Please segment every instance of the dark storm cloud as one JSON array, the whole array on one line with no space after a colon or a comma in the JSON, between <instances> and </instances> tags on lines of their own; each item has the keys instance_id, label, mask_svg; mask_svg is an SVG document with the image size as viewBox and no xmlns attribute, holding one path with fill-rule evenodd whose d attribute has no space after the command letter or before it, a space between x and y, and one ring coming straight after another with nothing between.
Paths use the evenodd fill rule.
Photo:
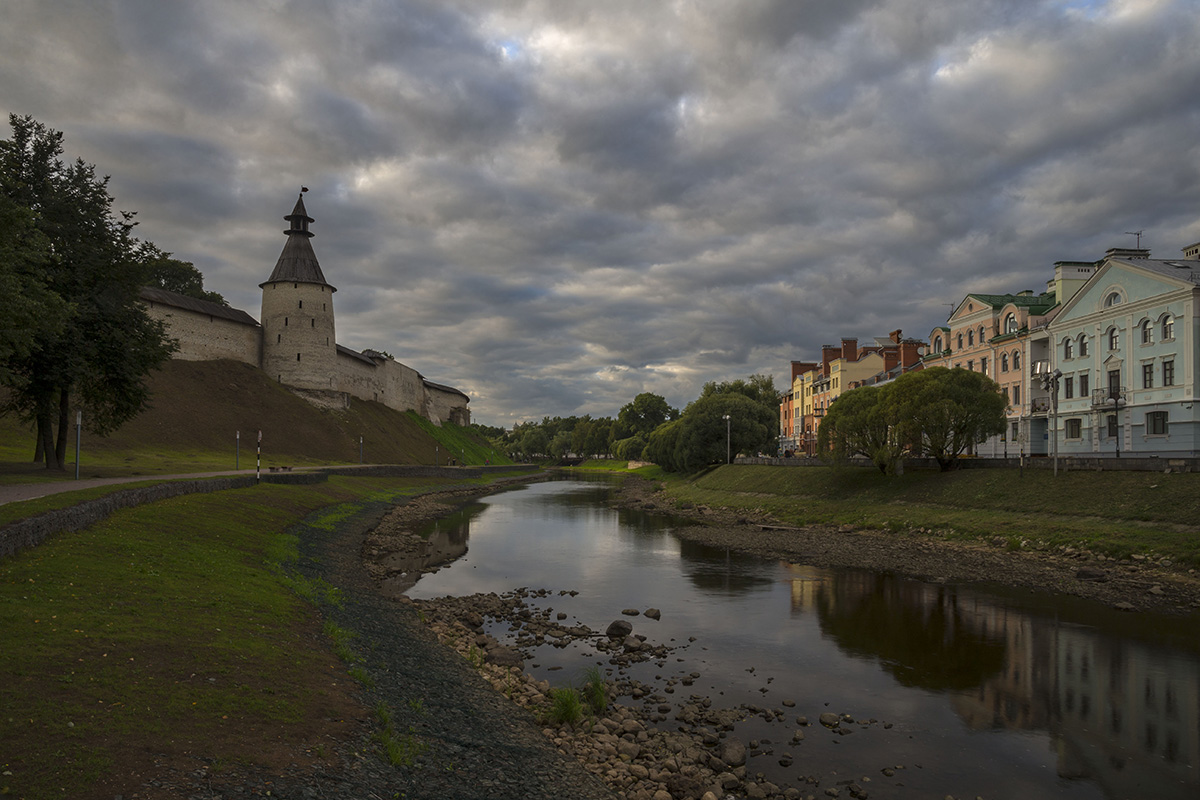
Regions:
<instances>
[{"instance_id":1,"label":"dark storm cloud","mask_svg":"<svg viewBox=\"0 0 1200 800\"><path fill-rule=\"evenodd\" d=\"M283 247L282 227L301 184L308 186L316 252L337 292L338 337L347 346L384 348L432 379L468 391L476 418L493 425L557 414L612 414L640 391L655 391L682 407L705 382L764 372L784 376L789 360L814 358L822 343L903 332L924 337L968 291L1042 290L1055 260L1095 259L1134 229L1162 256L1200 239L1200 57L1194 4L1181 0L765 0L595 3L560 0L383 0L160 3L8 0L0 33L0 109L30 114L66 133L67 148L111 176L118 207L139 211L139 234L201 267L210 287L257 314L258 288Z\"/></svg>"}]
</instances>

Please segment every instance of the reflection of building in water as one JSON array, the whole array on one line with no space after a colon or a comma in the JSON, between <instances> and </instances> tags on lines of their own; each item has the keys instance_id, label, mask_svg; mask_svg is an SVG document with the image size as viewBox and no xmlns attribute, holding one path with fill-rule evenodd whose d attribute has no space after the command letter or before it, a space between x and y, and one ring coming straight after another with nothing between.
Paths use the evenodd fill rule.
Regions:
<instances>
[{"instance_id":1,"label":"reflection of building in water","mask_svg":"<svg viewBox=\"0 0 1200 800\"><path fill-rule=\"evenodd\" d=\"M1196 663L1151 650L1136 642L1105 639L1086 629L1062 626L1055 637L1056 683L1055 727L1060 735L1060 774L1093 776L1118 797L1200 797L1200 670Z\"/></svg>"},{"instance_id":2,"label":"reflection of building in water","mask_svg":"<svg viewBox=\"0 0 1200 800\"><path fill-rule=\"evenodd\" d=\"M815 607L818 588L825 579L825 572L809 566L799 565L783 562L783 566L790 575L790 601L791 611L795 614Z\"/></svg>"},{"instance_id":3,"label":"reflection of building in water","mask_svg":"<svg viewBox=\"0 0 1200 800\"><path fill-rule=\"evenodd\" d=\"M1051 736L1061 777L1095 779L1113 798L1200 798L1200 664L1195 659L1151 647L1134 640L1106 636L1093 629L1027 614L1002 603L943 586L870 573L832 573L815 586L816 606L807 595L801 601L818 610L823 628L849 653L869 653L904 684L950 691L954 709L971 729L1047 730ZM951 672L943 664L959 665Z\"/></svg>"}]
</instances>

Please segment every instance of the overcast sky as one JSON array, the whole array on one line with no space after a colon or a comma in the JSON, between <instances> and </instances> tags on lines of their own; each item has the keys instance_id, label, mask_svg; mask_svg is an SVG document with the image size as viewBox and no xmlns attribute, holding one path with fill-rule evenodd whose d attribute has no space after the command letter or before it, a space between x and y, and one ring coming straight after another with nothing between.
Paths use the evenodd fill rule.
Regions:
<instances>
[{"instance_id":1,"label":"overcast sky","mask_svg":"<svg viewBox=\"0 0 1200 800\"><path fill-rule=\"evenodd\" d=\"M209 287L258 318L260 290L284 244L284 220L304 184L317 254L335 295L339 343L387 350L431 379L468 392L475 421L503 426L546 415L611 415L641 391L656 392L680 407L696 397L703 383L769 372L784 386L790 361L815 358L822 343L884 335L896 328L923 340L967 292L1042 291L1056 260L1095 260L1109 247L1133 247L1135 229L1156 257L1171 258L1200 238L1200 4L1193 0L681 0L483 1L451 0L0 0L0 111L27 114L65 133L66 150L109 174L117 208L138 212L139 235L200 268Z\"/></svg>"}]
</instances>

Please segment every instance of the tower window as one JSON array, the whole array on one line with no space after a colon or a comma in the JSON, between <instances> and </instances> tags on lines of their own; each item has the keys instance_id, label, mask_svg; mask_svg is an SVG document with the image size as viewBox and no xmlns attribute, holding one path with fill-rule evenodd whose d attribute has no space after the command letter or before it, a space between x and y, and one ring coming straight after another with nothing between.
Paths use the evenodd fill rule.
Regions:
<instances>
[{"instance_id":1,"label":"tower window","mask_svg":"<svg viewBox=\"0 0 1200 800\"><path fill-rule=\"evenodd\" d=\"M288 317L285 317L285 326L289 325L288 324Z\"/></svg>"},{"instance_id":2,"label":"tower window","mask_svg":"<svg viewBox=\"0 0 1200 800\"><path fill-rule=\"evenodd\" d=\"M298 303L298 307L302 309L303 307L303 300L299 300Z\"/></svg>"},{"instance_id":3,"label":"tower window","mask_svg":"<svg viewBox=\"0 0 1200 800\"><path fill-rule=\"evenodd\" d=\"M314 318L310 320L310 327L314 327L315 329L315 318Z\"/></svg>"},{"instance_id":4,"label":"tower window","mask_svg":"<svg viewBox=\"0 0 1200 800\"><path fill-rule=\"evenodd\" d=\"M277 343L281 343L281 334L277 334Z\"/></svg>"},{"instance_id":5,"label":"tower window","mask_svg":"<svg viewBox=\"0 0 1200 800\"><path fill-rule=\"evenodd\" d=\"M297 353L297 361L300 361L301 357L301 354L299 353Z\"/></svg>"}]
</instances>

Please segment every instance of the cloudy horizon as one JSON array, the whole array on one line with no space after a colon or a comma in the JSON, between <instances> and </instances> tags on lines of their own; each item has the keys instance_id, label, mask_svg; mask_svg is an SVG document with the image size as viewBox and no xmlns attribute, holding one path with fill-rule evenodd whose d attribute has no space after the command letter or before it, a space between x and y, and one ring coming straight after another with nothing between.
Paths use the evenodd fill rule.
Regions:
<instances>
[{"instance_id":1,"label":"cloudy horizon","mask_svg":"<svg viewBox=\"0 0 1200 800\"><path fill-rule=\"evenodd\" d=\"M429 378L467 392L474 421L505 427L542 416L611 415L640 392L651 391L682 408L706 383L767 372L784 388L790 361L819 358L821 344L883 336L895 329L924 340L967 292L1043 291L1057 260L1096 260L1110 247L1144 246L1166 259L1200 239L1200 21L1196 0L678 0L662 3L553 0L379 0L163 3L156 0L7 0L0 35L0 111L31 116L65 134L65 156L80 156L108 176L117 208L137 212L138 235L201 269L207 287L258 318L260 290L283 246L285 221L303 184L318 257L335 296L339 344L388 351Z\"/></svg>"}]
</instances>

